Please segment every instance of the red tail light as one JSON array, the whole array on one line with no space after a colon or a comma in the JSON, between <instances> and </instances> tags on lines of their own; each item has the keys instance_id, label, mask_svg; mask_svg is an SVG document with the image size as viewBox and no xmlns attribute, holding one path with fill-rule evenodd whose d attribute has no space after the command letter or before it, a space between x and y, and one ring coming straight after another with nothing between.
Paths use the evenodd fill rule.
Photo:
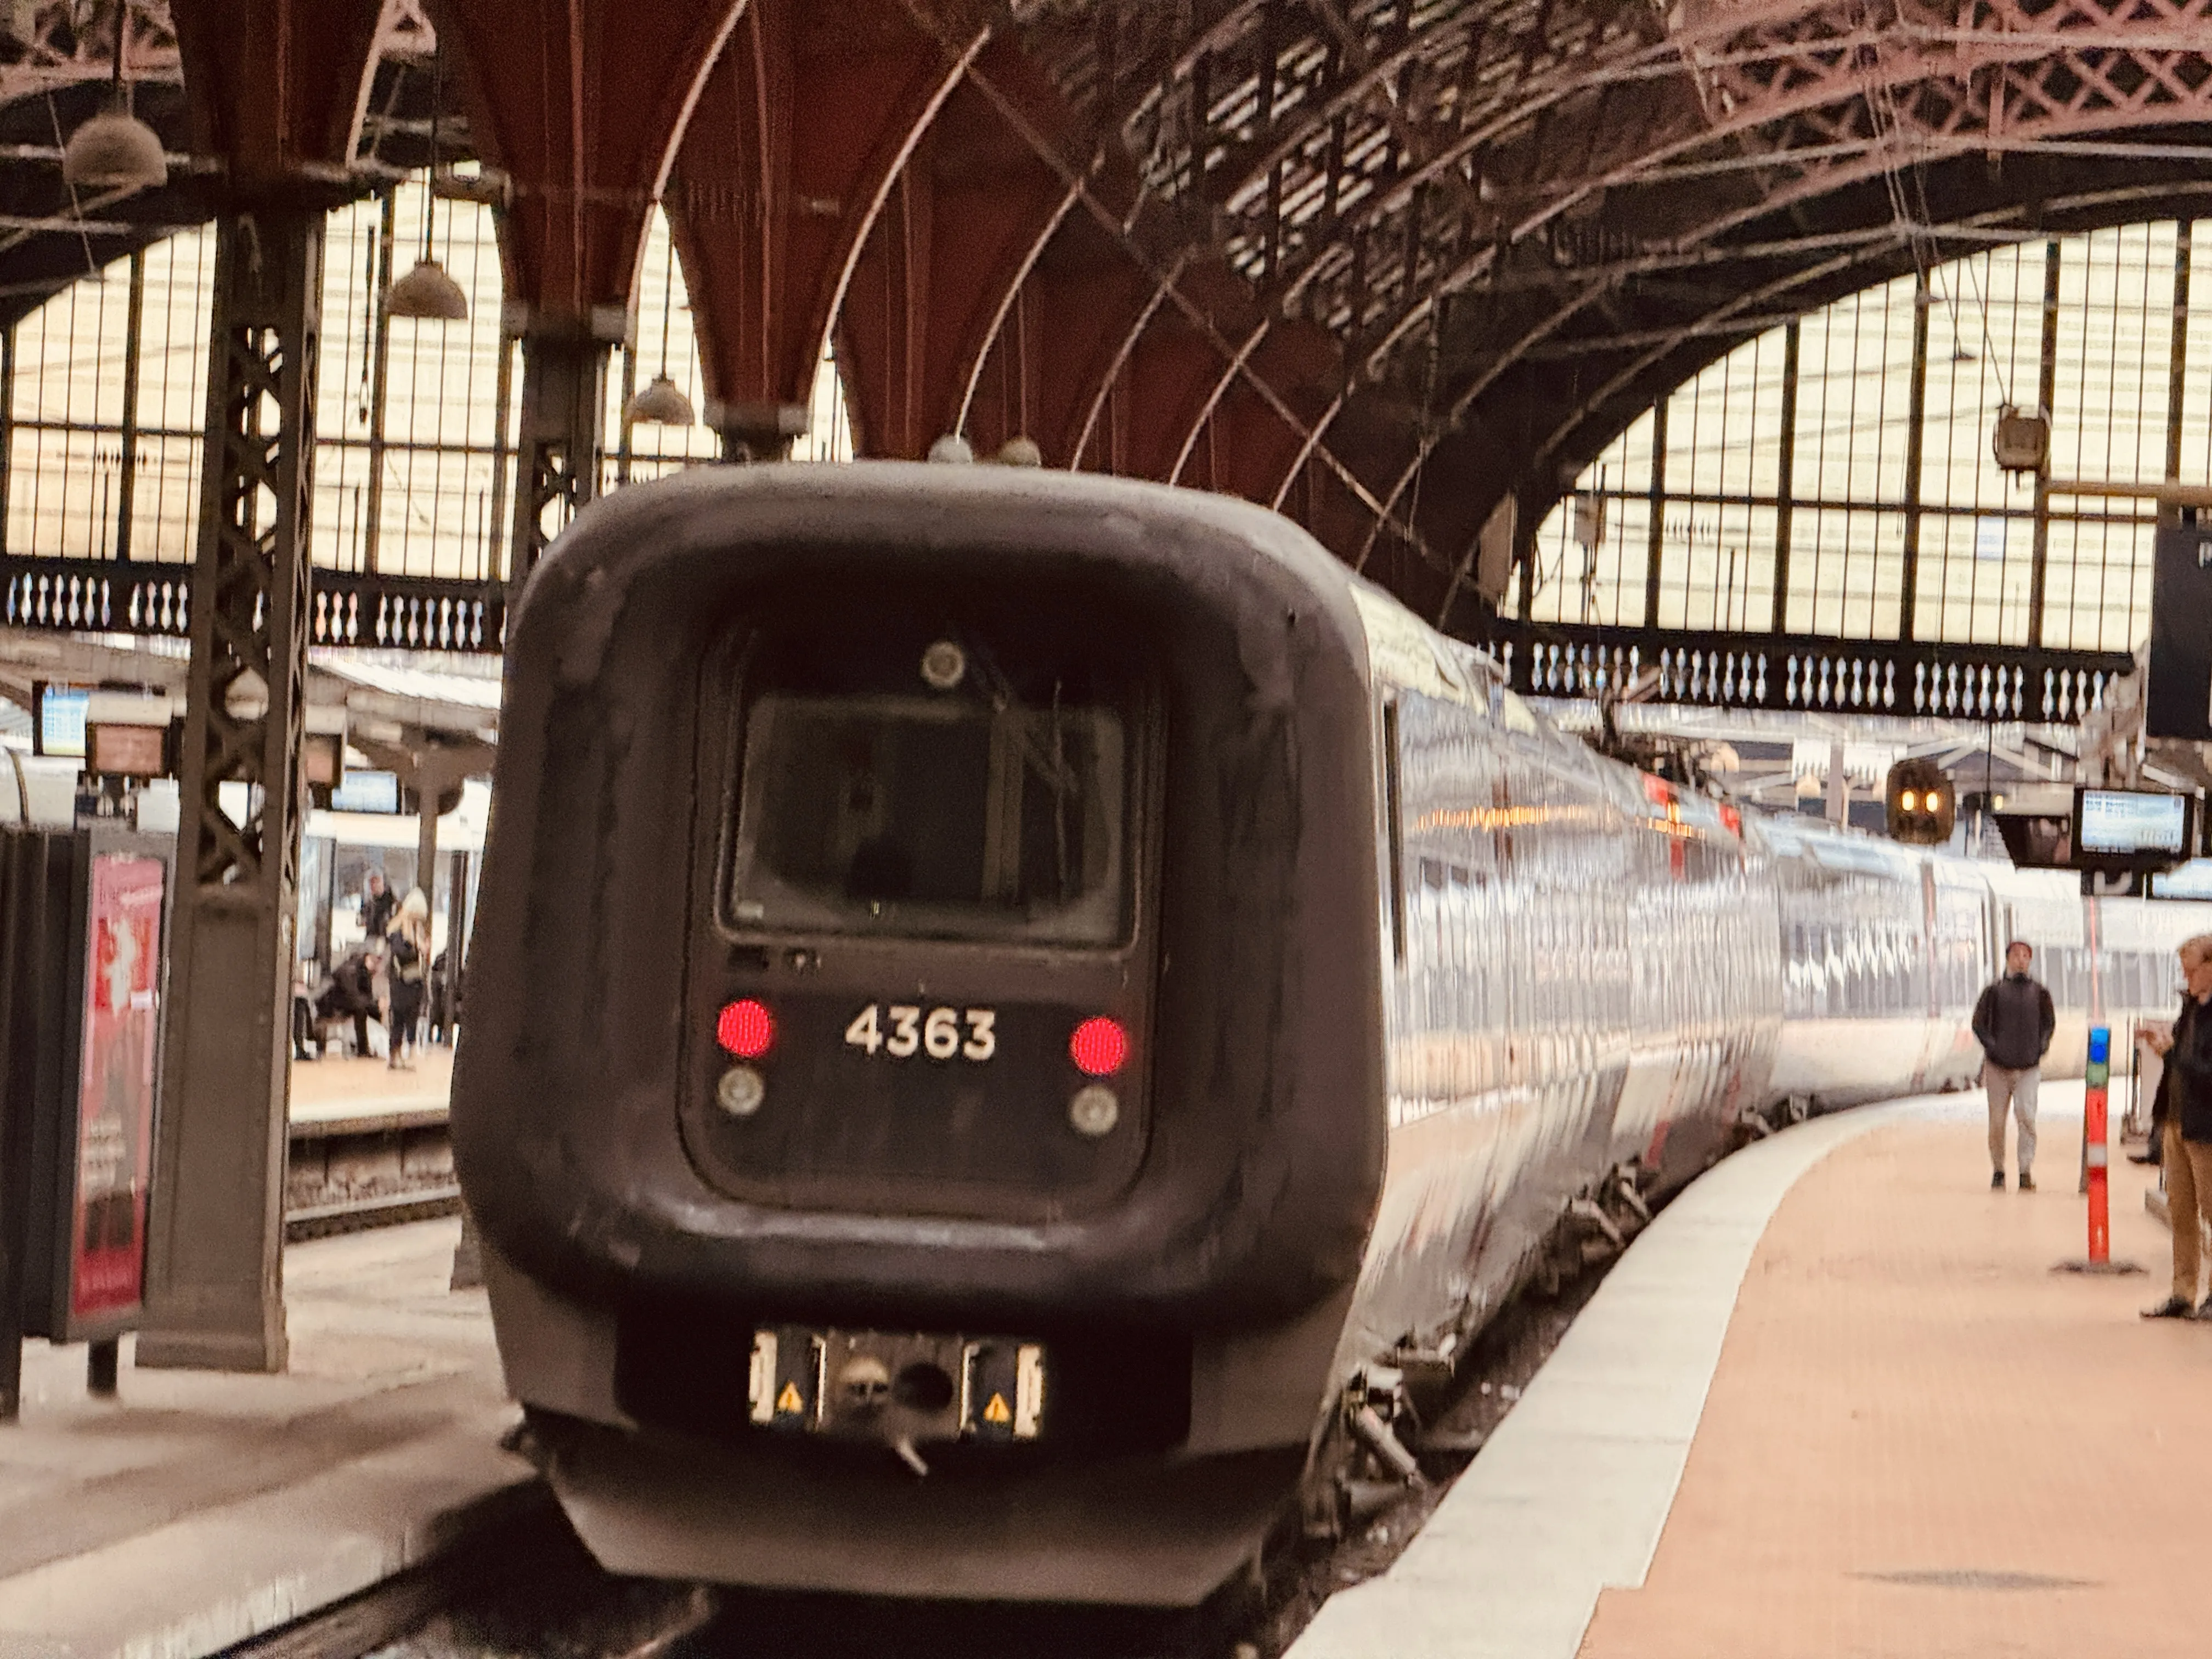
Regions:
<instances>
[{"instance_id":1,"label":"red tail light","mask_svg":"<svg viewBox=\"0 0 2212 1659\"><path fill-rule=\"evenodd\" d=\"M1076 1067L1091 1077L1106 1077L1116 1073L1127 1060L1129 1040L1122 1026L1110 1018L1101 1016L1087 1019L1077 1027L1070 1040L1069 1051Z\"/></svg>"},{"instance_id":2,"label":"red tail light","mask_svg":"<svg viewBox=\"0 0 2212 1659\"><path fill-rule=\"evenodd\" d=\"M728 1053L741 1059L757 1059L766 1054L775 1042L775 1021L769 1008L758 1000L746 999L727 1004L720 1012L716 1030L718 1042Z\"/></svg>"}]
</instances>

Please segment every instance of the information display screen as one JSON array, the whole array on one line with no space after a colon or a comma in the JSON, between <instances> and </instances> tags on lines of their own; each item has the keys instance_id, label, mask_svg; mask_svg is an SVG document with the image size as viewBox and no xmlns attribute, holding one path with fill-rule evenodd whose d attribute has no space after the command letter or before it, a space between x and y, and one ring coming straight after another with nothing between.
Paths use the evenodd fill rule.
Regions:
<instances>
[{"instance_id":1,"label":"information display screen","mask_svg":"<svg viewBox=\"0 0 2212 1659\"><path fill-rule=\"evenodd\" d=\"M39 711L40 753L52 757L84 757L89 693L82 688L49 686L45 690Z\"/></svg>"},{"instance_id":2,"label":"information display screen","mask_svg":"<svg viewBox=\"0 0 2212 1659\"><path fill-rule=\"evenodd\" d=\"M349 770L341 784L334 790L330 805L332 811L394 814L400 811L399 783L395 773L379 770Z\"/></svg>"},{"instance_id":3,"label":"information display screen","mask_svg":"<svg viewBox=\"0 0 2212 1659\"><path fill-rule=\"evenodd\" d=\"M2077 792L2075 839L2075 852L2081 858L2122 860L2183 857L2188 849L2189 799L2179 794L2084 788Z\"/></svg>"},{"instance_id":4,"label":"information display screen","mask_svg":"<svg viewBox=\"0 0 2212 1659\"><path fill-rule=\"evenodd\" d=\"M2153 874L2150 878L2150 897L2166 899L2212 901L2212 859L2196 859L2169 871Z\"/></svg>"},{"instance_id":5,"label":"information display screen","mask_svg":"<svg viewBox=\"0 0 2212 1659\"><path fill-rule=\"evenodd\" d=\"M87 726L85 744L89 772L132 777L159 777L166 772L165 728L159 726L97 723Z\"/></svg>"}]
</instances>

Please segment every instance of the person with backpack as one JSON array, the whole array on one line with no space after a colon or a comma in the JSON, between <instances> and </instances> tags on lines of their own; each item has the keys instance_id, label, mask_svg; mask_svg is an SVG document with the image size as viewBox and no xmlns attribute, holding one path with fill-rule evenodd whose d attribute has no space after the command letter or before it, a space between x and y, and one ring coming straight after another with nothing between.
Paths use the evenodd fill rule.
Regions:
<instances>
[{"instance_id":1,"label":"person with backpack","mask_svg":"<svg viewBox=\"0 0 2212 1659\"><path fill-rule=\"evenodd\" d=\"M1985 1054L1983 1080L1987 1095L1992 1190L2005 1188L2006 1122L2008 1113L2017 1120L2018 1189L2026 1193L2036 1190L2032 1171L2037 1142L2036 1127L2040 1060L2050 1047L2056 1027L2055 1008L2048 990L2029 975L2033 950L2026 941L2014 940L2006 947L2004 975L1984 990L1972 1013L1972 1028Z\"/></svg>"}]
</instances>

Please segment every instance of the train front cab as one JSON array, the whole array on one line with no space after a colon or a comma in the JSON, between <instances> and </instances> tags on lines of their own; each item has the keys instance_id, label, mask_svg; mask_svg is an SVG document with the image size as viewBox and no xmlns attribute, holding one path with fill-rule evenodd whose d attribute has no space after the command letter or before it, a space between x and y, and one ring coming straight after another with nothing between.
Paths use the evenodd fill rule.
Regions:
<instances>
[{"instance_id":1,"label":"train front cab","mask_svg":"<svg viewBox=\"0 0 2212 1659\"><path fill-rule=\"evenodd\" d=\"M579 1530L615 1569L742 1583L899 1594L1192 1602L1235 1570L1297 1485L1382 1176L1380 999L1367 696L1360 627L1328 556L1272 514L1181 492L958 468L734 471L630 491L593 507L534 579L514 628L479 938L453 1109L458 1165L481 1226L502 1359Z\"/></svg>"}]
</instances>

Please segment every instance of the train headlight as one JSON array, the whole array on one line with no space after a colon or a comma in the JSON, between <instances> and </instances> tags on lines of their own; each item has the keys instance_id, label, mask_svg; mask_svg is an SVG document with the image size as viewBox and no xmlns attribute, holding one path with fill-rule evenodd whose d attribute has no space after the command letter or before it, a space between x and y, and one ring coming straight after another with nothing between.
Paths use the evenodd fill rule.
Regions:
<instances>
[{"instance_id":1,"label":"train headlight","mask_svg":"<svg viewBox=\"0 0 2212 1659\"><path fill-rule=\"evenodd\" d=\"M1939 764L1928 757L1906 757L1891 767L1885 785L1885 818L1889 835L1897 841L1911 845L1937 846L1949 842L1955 826L1955 803L1948 787L1948 779Z\"/></svg>"},{"instance_id":2,"label":"train headlight","mask_svg":"<svg viewBox=\"0 0 2212 1659\"><path fill-rule=\"evenodd\" d=\"M967 663L964 651L956 641L940 639L930 645L921 656L920 672L924 682L934 690L951 691L960 684L966 673Z\"/></svg>"},{"instance_id":3,"label":"train headlight","mask_svg":"<svg viewBox=\"0 0 2212 1659\"><path fill-rule=\"evenodd\" d=\"M748 1117L757 1112L764 1101L765 1082L761 1073L750 1065L739 1064L729 1067L723 1074L716 1085L716 1101L720 1109L733 1117Z\"/></svg>"},{"instance_id":4,"label":"train headlight","mask_svg":"<svg viewBox=\"0 0 2212 1659\"><path fill-rule=\"evenodd\" d=\"M1110 1133L1119 1121L1119 1100L1112 1090L1103 1085L1093 1084L1079 1090L1070 1101L1068 1114L1071 1125L1086 1138L1099 1139Z\"/></svg>"}]
</instances>

